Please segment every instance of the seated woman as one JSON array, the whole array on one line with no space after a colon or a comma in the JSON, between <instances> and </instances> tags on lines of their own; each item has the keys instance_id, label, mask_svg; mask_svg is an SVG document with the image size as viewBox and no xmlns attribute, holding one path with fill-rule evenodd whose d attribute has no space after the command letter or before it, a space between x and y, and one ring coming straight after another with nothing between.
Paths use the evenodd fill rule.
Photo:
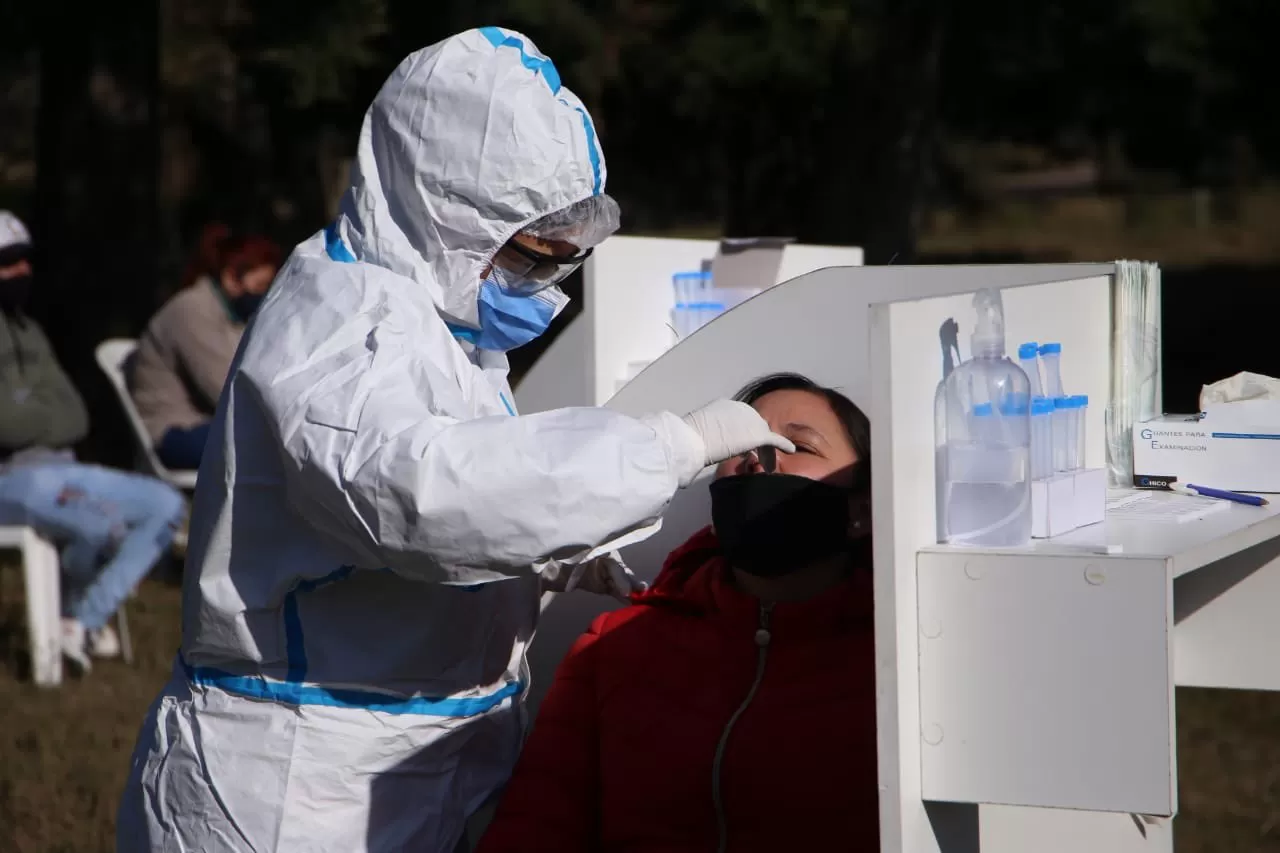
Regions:
<instances>
[{"instance_id":1,"label":"seated woman","mask_svg":"<svg viewBox=\"0 0 1280 853\"><path fill-rule=\"evenodd\" d=\"M195 258L184 276L183 289L169 300L152 319L140 341L130 377L131 393L161 462L172 469L198 469L211 420L246 323L266 293L280 265L283 256L277 245L260 236L233 234L222 225L207 227Z\"/></svg>"},{"instance_id":2,"label":"seated woman","mask_svg":"<svg viewBox=\"0 0 1280 853\"><path fill-rule=\"evenodd\" d=\"M650 590L632 596L632 606L601 616L562 662L479 853L515 851L687 851L879 850L868 419L848 398L794 374L779 374L756 381L738 395L798 447L793 456L760 451L722 464L711 487L713 525L672 553Z\"/></svg>"}]
</instances>

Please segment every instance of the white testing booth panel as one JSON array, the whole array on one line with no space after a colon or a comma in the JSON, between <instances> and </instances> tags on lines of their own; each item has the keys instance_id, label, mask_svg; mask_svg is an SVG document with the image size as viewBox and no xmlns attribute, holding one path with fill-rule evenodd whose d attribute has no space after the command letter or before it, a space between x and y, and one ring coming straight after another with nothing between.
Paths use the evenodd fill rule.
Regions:
<instances>
[{"instance_id":1,"label":"white testing booth panel","mask_svg":"<svg viewBox=\"0 0 1280 853\"><path fill-rule=\"evenodd\" d=\"M963 552L920 555L918 578L921 794L928 800L1170 815L1174 812L1173 679L1169 652L1173 621L1171 575L1165 560L1128 561L1124 569L1079 555L1008 558ZM872 366L883 395L874 400L873 445L882 428L889 446L893 559L905 573L915 569L917 551L935 544L935 513L919 511L935 498L933 392L942 376L938 355L922 351L921 340L951 317L972 329L970 294L876 306ZM1110 375L1110 278L1098 277L1005 290L1006 333L1011 351L1021 340L1061 341L1067 391L1089 390L1087 468L1104 465L1103 416Z\"/></svg>"},{"instance_id":2,"label":"white testing booth panel","mask_svg":"<svg viewBox=\"0 0 1280 853\"><path fill-rule=\"evenodd\" d=\"M1090 395L1088 463L1099 465L1109 349L1111 265L830 268L778 286L721 317L655 362L608 403L623 412L688 411L765 373L789 369L845 391L872 419L882 851L981 851L985 853L1170 852L1176 787L1174 685L1280 689L1280 621L1274 619L1274 602L1280 599L1280 504L1261 509L1238 505L1185 524L1110 521L1017 551L962 551L934 545L932 398L941 373L940 320L953 315L962 326L961 351L967 355L971 292L983 286L1004 287L1009 347L1024 339L1063 341L1065 386ZM570 643L609 602L574 594L551 602L532 648L533 708ZM640 576L651 580L666 554L709 519L705 482L678 494L658 535L623 552Z\"/></svg>"},{"instance_id":3,"label":"white testing booth panel","mask_svg":"<svg viewBox=\"0 0 1280 853\"><path fill-rule=\"evenodd\" d=\"M598 246L584 267L584 310L561 333L525 375L515 390L518 411L529 413L567 406L600 405L612 397L634 364L654 361L675 344L677 338L670 324L674 300L672 277L675 273L699 270L717 254L719 241L615 236ZM783 282L822 268L859 266L864 262L861 248L791 244L784 248L776 282Z\"/></svg>"},{"instance_id":4,"label":"white testing booth panel","mask_svg":"<svg viewBox=\"0 0 1280 853\"><path fill-rule=\"evenodd\" d=\"M1089 619L1111 619L1114 612L1140 600L1145 621L1125 659L1097 668L1113 681L1138 659L1161 658L1163 665L1133 690L1146 703L1131 712L1151 729L1125 755L1136 767L1117 790L1140 789L1141 797L1106 802L1080 794L1099 771L1082 760L1056 770L1031 768L1034 757L1074 758L1064 750L1018 755L1006 748L981 758L993 769L987 779L959 752L950 765L951 778L968 789L947 795L957 803L926 803L926 786L941 800L939 764L926 755L925 725L921 717L922 699L963 688L965 702L992 701L992 715L1016 716L1002 703L1023 700L1021 693L994 693L979 683L984 671L964 658L990 636L967 640L956 656L974 677L925 684L922 662L933 650L922 650L916 556L934 542L932 395L941 374L940 321L952 315L962 324L961 347L966 354L971 321L970 293L984 286L1004 286L1009 345L1034 337L1064 342L1064 381L1069 389L1106 400L1109 364L1111 264L972 267L885 267L823 270L774 288L721 317L656 361L607 404L636 415L662 408L683 412L733 392L754 377L782 370L796 371L844 391L870 414L874 432L879 738L881 746L882 850L891 851L973 850L998 851L1169 849L1168 825L1136 823L1127 810L1168 810L1172 795L1171 686L1168 674L1168 576L1155 583L1150 574L1102 587ZM569 644L609 603L583 595L561 597L548 607L531 653L534 708ZM658 535L623 552L640 577L652 579L666 554L709 520L705 483L678 494ZM1018 587L1038 575L1010 576L1005 603L982 601L991 621L1011 623L1001 642L1010 647L1034 638L1015 635L1054 619L1024 615L1010 620L998 606L1034 611L1021 597L1033 592L1050 612L1060 587ZM960 703L943 718L943 743L963 747L967 735L953 733L970 710ZM966 633L948 613L973 604L957 594L945 602L943 636L960 640ZM1102 436L1103 405L1093 406L1089 420L1090 439ZM1070 720L1062 736L1088 740L1079 723ZM996 805L1008 801L1063 807L1054 810ZM1101 441L1091 440L1090 464L1101 464ZM1014 731L1018 745L1033 741L1036 732ZM1059 549L1069 560L1081 555L1063 544ZM1062 787L1042 780L1067 773ZM1039 721L1045 730L1054 730L1054 718ZM947 304L924 302L948 296ZM1097 628L1080 624L1082 635ZM1089 681L1084 669L1073 677ZM1040 709L1059 711L1050 701ZM987 667L1001 672L1000 660Z\"/></svg>"}]
</instances>

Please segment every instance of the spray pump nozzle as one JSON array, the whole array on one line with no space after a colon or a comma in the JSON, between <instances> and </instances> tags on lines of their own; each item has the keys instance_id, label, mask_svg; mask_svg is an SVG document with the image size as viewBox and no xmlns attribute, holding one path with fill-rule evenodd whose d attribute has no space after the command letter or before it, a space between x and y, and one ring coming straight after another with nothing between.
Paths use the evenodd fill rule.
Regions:
<instances>
[{"instance_id":1,"label":"spray pump nozzle","mask_svg":"<svg viewBox=\"0 0 1280 853\"><path fill-rule=\"evenodd\" d=\"M988 288L977 292L974 296L973 301L977 317L974 331L971 336L971 353L973 358L988 357L1001 358L1005 353L1004 323L1002 297L999 290Z\"/></svg>"}]
</instances>

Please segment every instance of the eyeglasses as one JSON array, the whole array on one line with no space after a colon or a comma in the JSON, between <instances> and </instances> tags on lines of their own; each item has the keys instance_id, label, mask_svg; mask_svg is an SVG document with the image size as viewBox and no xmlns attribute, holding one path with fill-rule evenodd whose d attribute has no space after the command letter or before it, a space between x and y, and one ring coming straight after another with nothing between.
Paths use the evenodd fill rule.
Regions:
<instances>
[{"instance_id":1,"label":"eyeglasses","mask_svg":"<svg viewBox=\"0 0 1280 853\"><path fill-rule=\"evenodd\" d=\"M564 257L544 253L531 249L512 240L505 244L499 252L499 256L508 255L501 258L501 264L505 269L524 280L525 285L519 289L523 292L536 292L561 282L586 261L594 251L590 248L574 256Z\"/></svg>"}]
</instances>

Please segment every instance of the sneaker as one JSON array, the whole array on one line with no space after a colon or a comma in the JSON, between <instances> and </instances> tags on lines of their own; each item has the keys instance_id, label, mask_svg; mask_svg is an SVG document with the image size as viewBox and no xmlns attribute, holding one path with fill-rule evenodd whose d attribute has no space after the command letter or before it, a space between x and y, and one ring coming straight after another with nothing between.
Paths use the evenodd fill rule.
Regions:
<instances>
[{"instance_id":1,"label":"sneaker","mask_svg":"<svg viewBox=\"0 0 1280 853\"><path fill-rule=\"evenodd\" d=\"M171 553L173 557L179 560L185 560L188 546L188 532L185 526L176 532L171 544Z\"/></svg>"},{"instance_id":2,"label":"sneaker","mask_svg":"<svg viewBox=\"0 0 1280 853\"><path fill-rule=\"evenodd\" d=\"M171 553L174 558L180 560L185 560L189 539L190 511L189 504L187 509L184 513L180 526L177 527L171 545Z\"/></svg>"},{"instance_id":3,"label":"sneaker","mask_svg":"<svg viewBox=\"0 0 1280 853\"><path fill-rule=\"evenodd\" d=\"M114 629L108 624L96 630L87 631L87 645L89 654L95 658L114 658L119 656L121 652L121 647L119 639Z\"/></svg>"},{"instance_id":4,"label":"sneaker","mask_svg":"<svg viewBox=\"0 0 1280 853\"><path fill-rule=\"evenodd\" d=\"M86 650L86 632L82 623L72 618L62 619L61 632L61 650L64 657L68 659L81 673L91 671L91 661Z\"/></svg>"}]
</instances>

